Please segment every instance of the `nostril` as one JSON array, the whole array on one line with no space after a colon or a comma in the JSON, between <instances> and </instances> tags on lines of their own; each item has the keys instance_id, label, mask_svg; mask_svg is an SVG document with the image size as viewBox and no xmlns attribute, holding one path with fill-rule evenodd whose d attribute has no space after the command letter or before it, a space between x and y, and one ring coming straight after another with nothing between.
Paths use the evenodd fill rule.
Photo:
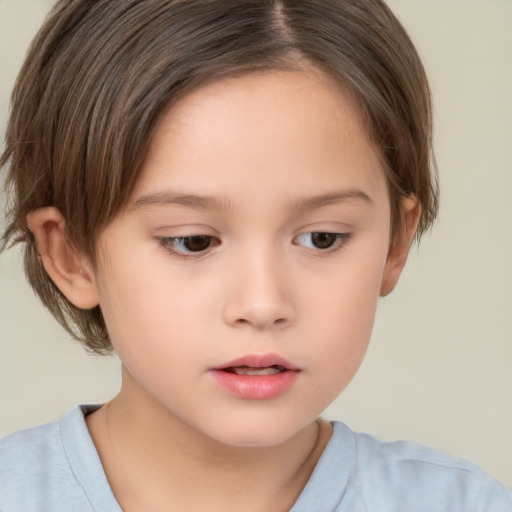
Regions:
<instances>
[{"instance_id":1,"label":"nostril","mask_svg":"<svg viewBox=\"0 0 512 512\"><path fill-rule=\"evenodd\" d=\"M274 321L274 325L278 327L284 326L287 322L288 321L284 318L280 318Z\"/></svg>"},{"instance_id":2,"label":"nostril","mask_svg":"<svg viewBox=\"0 0 512 512\"><path fill-rule=\"evenodd\" d=\"M248 325L252 325L257 328L265 328L271 326L274 328L282 328L289 324L287 318L279 318L273 321L267 322L251 320L243 318L239 318L235 320L234 324L241 327Z\"/></svg>"},{"instance_id":3,"label":"nostril","mask_svg":"<svg viewBox=\"0 0 512 512\"><path fill-rule=\"evenodd\" d=\"M242 328L251 327L259 330L264 329L282 329L293 323L294 310L290 302L280 297L274 296L270 298L265 296L263 301L260 297L253 297L248 294L246 296L236 297L227 301L223 308L223 320L228 324L234 327Z\"/></svg>"}]
</instances>

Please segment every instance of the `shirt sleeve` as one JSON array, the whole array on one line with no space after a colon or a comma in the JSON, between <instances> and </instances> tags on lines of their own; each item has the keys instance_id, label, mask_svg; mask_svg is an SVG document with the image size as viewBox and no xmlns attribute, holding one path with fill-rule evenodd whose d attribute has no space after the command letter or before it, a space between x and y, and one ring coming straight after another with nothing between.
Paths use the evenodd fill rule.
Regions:
<instances>
[{"instance_id":1,"label":"shirt sleeve","mask_svg":"<svg viewBox=\"0 0 512 512\"><path fill-rule=\"evenodd\" d=\"M482 485L479 503L478 512L512 512L512 491L508 490L498 482L491 477L486 475L486 478Z\"/></svg>"}]
</instances>

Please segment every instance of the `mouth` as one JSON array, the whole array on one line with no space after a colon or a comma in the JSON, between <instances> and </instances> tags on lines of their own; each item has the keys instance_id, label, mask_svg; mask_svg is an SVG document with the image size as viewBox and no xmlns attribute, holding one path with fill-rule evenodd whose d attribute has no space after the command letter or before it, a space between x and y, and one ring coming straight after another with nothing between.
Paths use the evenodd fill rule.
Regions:
<instances>
[{"instance_id":1,"label":"mouth","mask_svg":"<svg viewBox=\"0 0 512 512\"><path fill-rule=\"evenodd\" d=\"M212 370L223 371L240 375L272 375L282 373L288 371L300 371L301 368L276 354L250 354L218 366L212 368Z\"/></svg>"},{"instance_id":2,"label":"mouth","mask_svg":"<svg viewBox=\"0 0 512 512\"><path fill-rule=\"evenodd\" d=\"M275 365L268 367L254 367L248 366L242 365L244 366L229 367L220 369L229 373L233 373L237 375L261 376L270 375L275 375L287 371L287 368L279 365Z\"/></svg>"},{"instance_id":3,"label":"mouth","mask_svg":"<svg viewBox=\"0 0 512 512\"><path fill-rule=\"evenodd\" d=\"M302 370L297 366L274 354L265 355L249 355L210 369L210 373L215 381L222 389L235 397L254 400L263 400L275 398L281 395L293 386Z\"/></svg>"}]
</instances>

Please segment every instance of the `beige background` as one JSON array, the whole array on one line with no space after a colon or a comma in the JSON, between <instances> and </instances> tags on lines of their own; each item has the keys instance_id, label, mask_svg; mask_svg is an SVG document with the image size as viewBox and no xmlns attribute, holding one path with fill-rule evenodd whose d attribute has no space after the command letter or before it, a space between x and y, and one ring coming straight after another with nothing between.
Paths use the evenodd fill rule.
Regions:
<instances>
[{"instance_id":1,"label":"beige background","mask_svg":"<svg viewBox=\"0 0 512 512\"><path fill-rule=\"evenodd\" d=\"M405 24L419 48L431 78L436 110L436 145L443 192L441 218L433 232L413 253L399 288L393 295L381 301L370 351L353 383L327 412L327 417L341 419L355 429L368 431L384 439L406 438L472 460L512 489L512 0L393 0L389 2ZM17 249L0 255L0 435L59 417L76 403L105 402L119 387L119 367L116 359L91 358L75 345L44 310L25 283ZM0 133L2 137L8 109L8 96L27 46L50 4L48 0L0 0Z\"/></svg>"}]
</instances>

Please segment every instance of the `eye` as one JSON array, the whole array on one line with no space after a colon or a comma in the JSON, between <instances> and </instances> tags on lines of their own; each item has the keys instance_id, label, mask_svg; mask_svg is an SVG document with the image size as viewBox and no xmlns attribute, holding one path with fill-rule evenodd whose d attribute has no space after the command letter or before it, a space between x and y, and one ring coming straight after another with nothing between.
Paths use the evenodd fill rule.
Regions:
<instances>
[{"instance_id":1,"label":"eye","mask_svg":"<svg viewBox=\"0 0 512 512\"><path fill-rule=\"evenodd\" d=\"M201 253L209 249L219 243L212 236L204 235L192 235L194 236L176 237L168 237L160 239L160 244L169 252L181 255L185 255Z\"/></svg>"},{"instance_id":2,"label":"eye","mask_svg":"<svg viewBox=\"0 0 512 512\"><path fill-rule=\"evenodd\" d=\"M330 249L332 250L340 248L347 243L350 238L350 234L348 233L313 232L308 232L297 237L297 243L311 249L322 250L326 251Z\"/></svg>"}]
</instances>

